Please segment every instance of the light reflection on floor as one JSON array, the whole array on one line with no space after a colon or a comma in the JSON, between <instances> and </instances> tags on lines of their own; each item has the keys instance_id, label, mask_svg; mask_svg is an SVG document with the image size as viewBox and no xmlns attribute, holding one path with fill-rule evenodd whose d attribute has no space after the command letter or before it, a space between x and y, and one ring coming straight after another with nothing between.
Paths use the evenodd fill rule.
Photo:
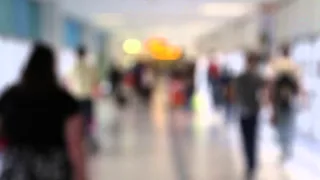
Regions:
<instances>
[{"instance_id":1,"label":"light reflection on floor","mask_svg":"<svg viewBox=\"0 0 320 180\"><path fill-rule=\"evenodd\" d=\"M242 172L241 143L239 137L237 124L235 123L227 128L223 126L222 117L216 112L212 108L208 92L199 92L196 99L201 106L194 114L182 109L178 110L172 110L169 105L165 93L166 88L160 86L157 90L150 105L150 111L142 105L135 104L129 108L120 111L120 115L112 115L110 101L103 101L99 113L102 118L109 119L100 130L99 135L102 145L101 152L92 158L90 167L93 180L117 179L122 180L208 180L216 179L221 180L241 180ZM319 177L308 171L297 162L291 163L290 174L284 174L282 169L277 160L279 152L272 135L272 130L268 129L266 125L262 125L260 145L260 168L258 176L258 180L287 180L288 176L292 176L291 180L300 180L302 179L315 180ZM309 152L305 150L300 150L299 155L305 157L301 154Z\"/></svg>"}]
</instances>

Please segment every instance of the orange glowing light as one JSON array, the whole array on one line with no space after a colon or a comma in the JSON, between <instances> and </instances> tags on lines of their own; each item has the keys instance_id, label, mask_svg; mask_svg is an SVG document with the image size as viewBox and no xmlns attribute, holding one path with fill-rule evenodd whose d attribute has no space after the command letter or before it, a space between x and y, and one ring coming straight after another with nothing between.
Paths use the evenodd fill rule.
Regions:
<instances>
[{"instance_id":1,"label":"orange glowing light","mask_svg":"<svg viewBox=\"0 0 320 180\"><path fill-rule=\"evenodd\" d=\"M161 60L177 60L181 58L182 54L182 49L177 46L171 45L168 43L167 43L166 39L162 38L155 38L148 40L145 47L147 51L154 59Z\"/></svg>"}]
</instances>

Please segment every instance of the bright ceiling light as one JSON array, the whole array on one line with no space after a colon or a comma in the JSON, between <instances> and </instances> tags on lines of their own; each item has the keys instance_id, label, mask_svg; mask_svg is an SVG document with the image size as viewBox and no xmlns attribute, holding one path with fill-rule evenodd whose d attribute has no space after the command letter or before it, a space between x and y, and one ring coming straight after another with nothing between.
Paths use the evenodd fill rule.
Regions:
<instances>
[{"instance_id":1,"label":"bright ceiling light","mask_svg":"<svg viewBox=\"0 0 320 180\"><path fill-rule=\"evenodd\" d=\"M246 14L247 13L252 11L253 9L253 4L251 3L233 3L229 2L231 3L209 3L201 5L198 10L200 14L204 16L217 17L239 17Z\"/></svg>"},{"instance_id":2,"label":"bright ceiling light","mask_svg":"<svg viewBox=\"0 0 320 180\"><path fill-rule=\"evenodd\" d=\"M131 55L135 55L139 54L142 50L142 45L140 41L135 39L127 39L123 44L123 48L124 52Z\"/></svg>"}]
</instances>

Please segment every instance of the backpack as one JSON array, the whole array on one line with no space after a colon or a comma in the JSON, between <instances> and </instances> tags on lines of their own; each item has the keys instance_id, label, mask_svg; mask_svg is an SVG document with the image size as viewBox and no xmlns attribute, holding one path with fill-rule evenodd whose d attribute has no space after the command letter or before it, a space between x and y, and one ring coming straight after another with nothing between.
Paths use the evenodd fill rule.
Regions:
<instances>
[{"instance_id":1,"label":"backpack","mask_svg":"<svg viewBox=\"0 0 320 180\"><path fill-rule=\"evenodd\" d=\"M284 73L277 76L275 81L274 83L274 87L275 93L274 91L275 104L279 109L283 110L287 110L290 108L295 95L298 93L298 84L296 80L292 75L287 73Z\"/></svg>"}]
</instances>

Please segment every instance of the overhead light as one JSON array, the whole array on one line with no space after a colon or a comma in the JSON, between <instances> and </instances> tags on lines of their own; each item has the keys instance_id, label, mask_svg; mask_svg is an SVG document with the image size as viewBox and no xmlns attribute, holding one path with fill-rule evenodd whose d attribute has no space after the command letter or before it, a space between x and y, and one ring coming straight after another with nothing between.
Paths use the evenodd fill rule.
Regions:
<instances>
[{"instance_id":1,"label":"overhead light","mask_svg":"<svg viewBox=\"0 0 320 180\"><path fill-rule=\"evenodd\" d=\"M136 39L127 39L123 44L123 48L124 52L131 55L135 55L139 54L142 50L142 45L140 41Z\"/></svg>"},{"instance_id":2,"label":"overhead light","mask_svg":"<svg viewBox=\"0 0 320 180\"><path fill-rule=\"evenodd\" d=\"M253 4L251 3L233 3L229 2L231 3L207 3L200 6L198 10L200 14L204 16L217 17L238 17L244 15L249 12L253 9Z\"/></svg>"}]
</instances>

